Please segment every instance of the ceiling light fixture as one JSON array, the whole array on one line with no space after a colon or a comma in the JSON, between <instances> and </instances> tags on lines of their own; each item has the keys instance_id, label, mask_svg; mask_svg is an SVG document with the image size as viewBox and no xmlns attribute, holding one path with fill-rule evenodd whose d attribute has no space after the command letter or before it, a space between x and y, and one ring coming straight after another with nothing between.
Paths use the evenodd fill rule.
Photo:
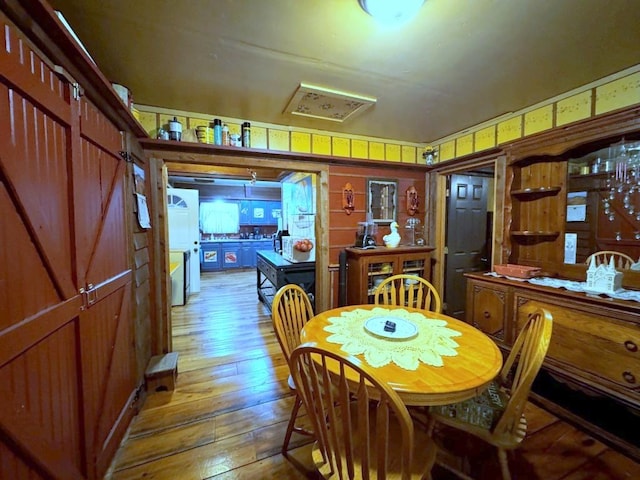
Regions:
<instances>
[{"instance_id":1,"label":"ceiling light fixture","mask_svg":"<svg viewBox=\"0 0 640 480\"><path fill-rule=\"evenodd\" d=\"M366 96L324 87L301 83L284 111L294 115L326 120L341 123L359 114L376 103L376 98Z\"/></svg>"},{"instance_id":2,"label":"ceiling light fixture","mask_svg":"<svg viewBox=\"0 0 640 480\"><path fill-rule=\"evenodd\" d=\"M402 23L409 20L415 16L423 4L425 0L358 0L359 3L363 10L377 20L387 24L392 23Z\"/></svg>"}]
</instances>

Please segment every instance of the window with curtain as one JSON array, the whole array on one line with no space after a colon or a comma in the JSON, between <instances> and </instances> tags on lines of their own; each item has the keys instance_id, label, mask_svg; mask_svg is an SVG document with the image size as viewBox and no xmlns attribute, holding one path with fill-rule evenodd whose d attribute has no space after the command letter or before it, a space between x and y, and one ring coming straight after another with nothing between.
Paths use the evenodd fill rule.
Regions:
<instances>
[{"instance_id":1,"label":"window with curtain","mask_svg":"<svg viewBox=\"0 0 640 480\"><path fill-rule=\"evenodd\" d=\"M218 201L216 202L204 202L200 203L200 227L203 233L217 234L232 233L239 233L239 204Z\"/></svg>"}]
</instances>

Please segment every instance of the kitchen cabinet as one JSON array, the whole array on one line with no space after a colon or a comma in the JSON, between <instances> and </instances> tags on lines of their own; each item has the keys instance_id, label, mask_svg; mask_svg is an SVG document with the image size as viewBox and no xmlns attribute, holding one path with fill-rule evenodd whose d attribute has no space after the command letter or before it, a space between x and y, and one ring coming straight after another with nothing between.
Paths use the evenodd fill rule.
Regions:
<instances>
[{"instance_id":1,"label":"kitchen cabinet","mask_svg":"<svg viewBox=\"0 0 640 480\"><path fill-rule=\"evenodd\" d=\"M259 200L243 200L239 202L240 212L240 225L254 225L259 226L274 225L278 225L278 220L281 216L281 201Z\"/></svg>"},{"instance_id":2,"label":"kitchen cabinet","mask_svg":"<svg viewBox=\"0 0 640 480\"><path fill-rule=\"evenodd\" d=\"M429 280L431 272L431 253L434 248L429 246L416 247L410 246L402 246L392 249L385 247L376 247L372 249L346 248L347 260L347 304L364 304L373 303L373 293L377 285L388 276L399 274L413 274Z\"/></svg>"},{"instance_id":3,"label":"kitchen cabinet","mask_svg":"<svg viewBox=\"0 0 640 480\"><path fill-rule=\"evenodd\" d=\"M256 260L255 256L256 254L256 250L255 246L251 243L247 242L241 242L241 263L242 267L256 267Z\"/></svg>"},{"instance_id":4,"label":"kitchen cabinet","mask_svg":"<svg viewBox=\"0 0 640 480\"><path fill-rule=\"evenodd\" d=\"M277 201L268 201L267 204L267 225L278 225L278 221L282 216L282 206L281 202Z\"/></svg>"},{"instance_id":5,"label":"kitchen cabinet","mask_svg":"<svg viewBox=\"0 0 640 480\"><path fill-rule=\"evenodd\" d=\"M253 225L263 225L267 224L267 202L265 201L251 200L251 221Z\"/></svg>"},{"instance_id":6,"label":"kitchen cabinet","mask_svg":"<svg viewBox=\"0 0 640 480\"><path fill-rule=\"evenodd\" d=\"M239 217L239 221L240 225L252 225L252 215L251 200L243 200L239 202L239 211L240 209Z\"/></svg>"},{"instance_id":7,"label":"kitchen cabinet","mask_svg":"<svg viewBox=\"0 0 640 480\"><path fill-rule=\"evenodd\" d=\"M267 251L273 249L273 241L269 237L269 239L246 241L242 242L242 263L244 267L255 268L257 264L257 252L262 250Z\"/></svg>"},{"instance_id":8,"label":"kitchen cabinet","mask_svg":"<svg viewBox=\"0 0 640 480\"><path fill-rule=\"evenodd\" d=\"M200 255L201 271L215 271L238 268L256 268L256 252L260 250L272 250L273 246L272 238L259 240L226 241L210 242L203 242Z\"/></svg>"},{"instance_id":9,"label":"kitchen cabinet","mask_svg":"<svg viewBox=\"0 0 640 480\"><path fill-rule=\"evenodd\" d=\"M579 407L577 420L593 433L604 438L635 458L640 458L638 428L640 424L640 303L608 298L523 282L473 273L467 275L468 306L466 321L487 333L505 350L509 350L518 333L526 322L529 314L539 307L547 309L553 316L553 331L549 348L543 367L544 372L534 385L534 394L551 409L574 411Z\"/></svg>"},{"instance_id":10,"label":"kitchen cabinet","mask_svg":"<svg viewBox=\"0 0 640 480\"><path fill-rule=\"evenodd\" d=\"M220 270L222 267L221 257L222 259L222 245L219 243L214 243L205 242L201 243L200 256L201 271L211 271Z\"/></svg>"},{"instance_id":11,"label":"kitchen cabinet","mask_svg":"<svg viewBox=\"0 0 640 480\"><path fill-rule=\"evenodd\" d=\"M231 243L222 243L222 269L242 268L242 258L241 260L242 253L241 242L235 242Z\"/></svg>"}]
</instances>

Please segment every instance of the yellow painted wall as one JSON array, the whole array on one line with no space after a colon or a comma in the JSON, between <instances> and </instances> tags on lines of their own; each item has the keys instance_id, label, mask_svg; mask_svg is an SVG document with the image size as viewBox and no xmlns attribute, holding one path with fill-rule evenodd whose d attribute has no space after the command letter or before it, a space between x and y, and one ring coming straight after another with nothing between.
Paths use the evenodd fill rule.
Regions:
<instances>
[{"instance_id":1,"label":"yellow painted wall","mask_svg":"<svg viewBox=\"0 0 640 480\"><path fill-rule=\"evenodd\" d=\"M572 91L505 117L491 121L457 134L453 134L431 143L438 151L437 161L451 160L468 154L475 153L512 142L524 137L616 110L635 105L640 103L640 64L636 66L592 83L584 87Z\"/></svg>"},{"instance_id":2,"label":"yellow painted wall","mask_svg":"<svg viewBox=\"0 0 640 480\"><path fill-rule=\"evenodd\" d=\"M430 143L436 150L435 162L446 161L506 144L527 136L640 103L640 64L625 71L591 83L583 88L579 88L550 100L501 118ZM427 144L419 144L400 142L390 139L369 138L360 136L266 124L252 122L251 133L251 148L370 160L419 164L424 162L423 153ZM136 117L151 137L155 139L159 128L164 127L175 116L187 129L210 123L212 116L203 113L183 112L136 105L134 111ZM229 127L231 133L240 133L241 119L221 118Z\"/></svg>"},{"instance_id":3,"label":"yellow painted wall","mask_svg":"<svg viewBox=\"0 0 640 480\"><path fill-rule=\"evenodd\" d=\"M423 162L421 153L425 144L401 142L395 140L374 138L307 129L297 129L289 126L264 124L257 122L251 122L251 148L330 156L415 164ZM135 105L135 116L145 129L151 138L156 138L160 128L167 129L168 121L175 116L182 124L183 128L194 129L200 126L210 126L213 116L201 113L176 111L140 105ZM230 118L218 117L228 125L230 134L241 133L241 125L244 120Z\"/></svg>"}]
</instances>

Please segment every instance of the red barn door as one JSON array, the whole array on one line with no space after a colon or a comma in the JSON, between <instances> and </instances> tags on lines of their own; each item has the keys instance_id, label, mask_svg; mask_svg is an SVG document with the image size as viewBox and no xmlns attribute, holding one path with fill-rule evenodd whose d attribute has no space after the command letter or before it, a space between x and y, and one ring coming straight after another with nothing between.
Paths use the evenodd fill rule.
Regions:
<instances>
[{"instance_id":1,"label":"red barn door","mask_svg":"<svg viewBox=\"0 0 640 480\"><path fill-rule=\"evenodd\" d=\"M88 100L75 98L69 84L61 79L1 13L3 33L0 59L0 279L0 478L99 478L104 473L130 418L128 405L136 387L130 297L131 289L125 207L125 164L118 154L121 148L121 135Z\"/></svg>"}]
</instances>

